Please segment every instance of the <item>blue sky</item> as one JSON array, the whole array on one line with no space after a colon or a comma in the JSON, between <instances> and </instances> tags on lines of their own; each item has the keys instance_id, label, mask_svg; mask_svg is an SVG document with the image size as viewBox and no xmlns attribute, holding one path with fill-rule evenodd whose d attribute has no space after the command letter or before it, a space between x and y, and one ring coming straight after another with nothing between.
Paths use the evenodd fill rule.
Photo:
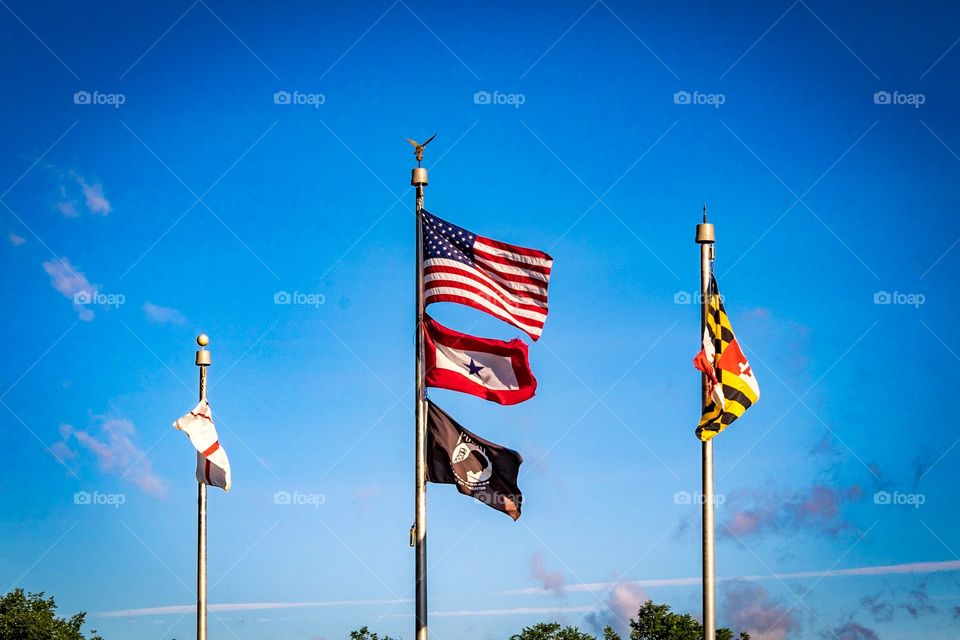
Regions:
<instances>
[{"instance_id":1,"label":"blue sky","mask_svg":"<svg viewBox=\"0 0 960 640\"><path fill-rule=\"evenodd\" d=\"M534 400L509 408L439 389L430 396L472 431L523 453L524 514L517 523L440 485L428 489L431 627L435 638L505 638L523 626L552 618L587 629L624 620L646 596L696 614L699 610L698 377L689 362L698 347L698 252L692 236L704 200L717 227L717 274L733 324L761 384L762 400L717 440L719 621L763 638L940 638L960 624L960 519L952 502L960 457L953 409L960 228L957 9L934 5L798 2L669 6L651 3L291 3L247 8L223 2L50 4L4 1L0 14L3 102L0 124L0 205L4 356L0 361L0 418L6 450L0 474L0 581L55 595L65 611L85 610L105 637L144 640L191 637L195 558L194 454L170 424L196 402L195 335L211 335L210 401L234 471L234 489L210 496L210 637L333 639L365 623L394 636L412 634L413 555L406 541L413 516L412 332L413 282L412 153L402 138L438 135L426 152L428 210L483 235L552 253L551 315L530 356L540 387ZM519 331L470 309L439 305L430 312L449 327L507 340ZM274 304L282 290L317 304ZM75 293L96 290L92 304L74 304Z\"/></svg>"}]
</instances>

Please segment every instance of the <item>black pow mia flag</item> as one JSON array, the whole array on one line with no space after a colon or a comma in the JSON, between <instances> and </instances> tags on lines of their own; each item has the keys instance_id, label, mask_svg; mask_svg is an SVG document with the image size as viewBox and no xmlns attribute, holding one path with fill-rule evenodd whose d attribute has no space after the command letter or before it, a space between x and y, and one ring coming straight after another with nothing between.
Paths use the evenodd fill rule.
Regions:
<instances>
[{"instance_id":1,"label":"black pow mia flag","mask_svg":"<svg viewBox=\"0 0 960 640\"><path fill-rule=\"evenodd\" d=\"M508 515L516 521L520 516L522 495L517 485L519 469L524 459L519 453L488 441L475 435L457 423L447 414L428 399L427 434L427 478L429 482L456 485L459 492L472 497Z\"/></svg>"}]
</instances>

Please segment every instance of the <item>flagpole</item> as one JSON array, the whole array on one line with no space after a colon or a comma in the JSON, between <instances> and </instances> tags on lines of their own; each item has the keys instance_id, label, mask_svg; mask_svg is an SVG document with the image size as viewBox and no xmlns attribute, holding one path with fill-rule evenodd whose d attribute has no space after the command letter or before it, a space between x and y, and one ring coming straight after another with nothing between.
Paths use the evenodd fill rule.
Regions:
<instances>
[{"instance_id":1,"label":"flagpole","mask_svg":"<svg viewBox=\"0 0 960 640\"><path fill-rule=\"evenodd\" d=\"M715 614L715 546L714 523L714 470L713 443L712 439L702 443L702 573L703 577L702 596L704 640L715 640L716 621ZM710 289L712 262L715 256L715 234L713 224L707 222L706 204L703 208L703 222L696 226L696 241L700 246L700 279L701 307L700 336L701 340L705 329L708 306L707 296ZM701 382L701 392L702 400L705 404L709 391L705 374Z\"/></svg>"},{"instance_id":2,"label":"flagpole","mask_svg":"<svg viewBox=\"0 0 960 640\"><path fill-rule=\"evenodd\" d=\"M207 635L207 508L207 499L206 484L198 481L198 536L197 581L197 640L207 640ZM199 367L199 401L203 403L206 399L207 379L207 368L211 363L210 352L204 348L210 343L207 334L200 334L196 340L201 349L196 352L195 364Z\"/></svg>"},{"instance_id":3,"label":"flagpole","mask_svg":"<svg viewBox=\"0 0 960 640\"><path fill-rule=\"evenodd\" d=\"M417 151L418 166L412 170L411 184L416 190L416 263L415 372L415 520L413 535L413 544L415 548L415 640L428 640L427 611L426 512L426 412L423 338L422 323L424 311L423 270L423 241L422 218L424 188L428 183L427 170L420 166L422 146Z\"/></svg>"}]
</instances>

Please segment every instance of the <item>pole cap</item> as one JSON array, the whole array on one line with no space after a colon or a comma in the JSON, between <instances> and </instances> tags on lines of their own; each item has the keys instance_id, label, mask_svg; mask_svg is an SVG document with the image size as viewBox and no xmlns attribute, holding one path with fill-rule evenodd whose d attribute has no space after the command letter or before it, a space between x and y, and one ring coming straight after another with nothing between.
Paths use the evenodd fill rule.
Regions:
<instances>
[{"instance_id":1,"label":"pole cap","mask_svg":"<svg viewBox=\"0 0 960 640\"><path fill-rule=\"evenodd\" d=\"M710 244L715 242L715 235L714 224L705 222L697 224L696 231L696 243L701 244Z\"/></svg>"},{"instance_id":2,"label":"pole cap","mask_svg":"<svg viewBox=\"0 0 960 640\"><path fill-rule=\"evenodd\" d=\"M207 366L211 364L211 353L204 348L209 344L209 337L205 334L199 334L196 339L197 344L202 348L196 352L196 357L195 362L197 366Z\"/></svg>"},{"instance_id":3,"label":"pole cap","mask_svg":"<svg viewBox=\"0 0 960 640\"><path fill-rule=\"evenodd\" d=\"M412 170L411 185L414 186L425 186L428 184L428 180L427 169L422 167L417 167Z\"/></svg>"}]
</instances>

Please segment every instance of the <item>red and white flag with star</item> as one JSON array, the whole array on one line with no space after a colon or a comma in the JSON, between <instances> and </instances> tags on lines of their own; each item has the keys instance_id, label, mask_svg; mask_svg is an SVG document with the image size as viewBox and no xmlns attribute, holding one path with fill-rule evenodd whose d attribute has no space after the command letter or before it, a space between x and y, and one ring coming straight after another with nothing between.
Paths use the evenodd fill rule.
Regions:
<instances>
[{"instance_id":1,"label":"red and white flag with star","mask_svg":"<svg viewBox=\"0 0 960 640\"><path fill-rule=\"evenodd\" d=\"M230 464L226 453L220 445L213 421L211 408L206 401L202 401L194 409L177 420L173 426L187 435L197 452L197 462L196 477L198 482L213 486L229 491L231 484Z\"/></svg>"},{"instance_id":2,"label":"red and white flag with star","mask_svg":"<svg viewBox=\"0 0 960 640\"><path fill-rule=\"evenodd\" d=\"M533 397L537 384L530 368L527 345L518 339L507 341L481 338L460 333L445 327L424 313L424 344L427 386L449 389L474 395L504 405L516 404Z\"/></svg>"}]
</instances>

